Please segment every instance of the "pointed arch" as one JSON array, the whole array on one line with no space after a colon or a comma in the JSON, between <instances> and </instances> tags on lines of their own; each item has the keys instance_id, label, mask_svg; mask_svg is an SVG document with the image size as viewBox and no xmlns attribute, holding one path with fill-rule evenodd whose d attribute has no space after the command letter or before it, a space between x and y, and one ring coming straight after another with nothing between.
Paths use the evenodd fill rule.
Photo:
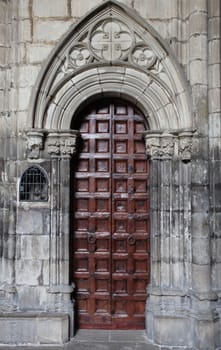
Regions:
<instances>
[{"instance_id":1,"label":"pointed arch","mask_svg":"<svg viewBox=\"0 0 221 350\"><path fill-rule=\"evenodd\" d=\"M97 96L111 95L128 99L140 108L145 115L152 130L163 130L192 129L191 105L186 80L180 67L162 40L149 24L127 7L112 0L104 3L92 11L78 23L72 26L51 54L41 72L31 98L29 127L36 129L65 130L70 129L71 121L79 106L87 100L93 99Z\"/></svg>"}]
</instances>

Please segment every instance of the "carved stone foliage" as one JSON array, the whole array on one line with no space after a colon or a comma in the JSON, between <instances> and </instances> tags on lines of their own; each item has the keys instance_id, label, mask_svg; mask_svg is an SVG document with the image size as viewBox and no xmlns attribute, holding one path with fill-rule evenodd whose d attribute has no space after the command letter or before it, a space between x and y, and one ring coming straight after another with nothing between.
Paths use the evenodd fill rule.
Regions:
<instances>
[{"instance_id":1,"label":"carved stone foliage","mask_svg":"<svg viewBox=\"0 0 221 350\"><path fill-rule=\"evenodd\" d=\"M191 159L192 147L192 139L195 132L187 130L189 131L184 131L176 133L160 132L162 133L149 131L145 132L144 136L146 148L146 154L152 159L171 159L174 157L178 157L184 161L188 161Z\"/></svg>"},{"instance_id":2,"label":"carved stone foliage","mask_svg":"<svg viewBox=\"0 0 221 350\"><path fill-rule=\"evenodd\" d=\"M49 154L56 156L70 156L76 153L76 145L78 136L78 132L74 130L69 130L71 131L63 132L50 132L47 137L47 150Z\"/></svg>"}]
</instances>

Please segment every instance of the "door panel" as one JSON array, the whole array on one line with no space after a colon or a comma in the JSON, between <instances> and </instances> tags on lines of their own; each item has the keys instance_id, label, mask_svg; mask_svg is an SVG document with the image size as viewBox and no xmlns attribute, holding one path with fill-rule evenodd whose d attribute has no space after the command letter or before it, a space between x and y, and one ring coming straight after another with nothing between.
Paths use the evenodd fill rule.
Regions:
<instances>
[{"instance_id":1,"label":"door panel","mask_svg":"<svg viewBox=\"0 0 221 350\"><path fill-rule=\"evenodd\" d=\"M123 103L109 103L104 106L94 109L82 116L82 123L80 127L83 143L75 169L74 208L74 239L73 278L76 284L76 292L77 316L79 327L84 328L110 328L127 329L144 328L144 314L146 298L146 289L149 279L149 197L147 188L149 172L149 166L145 153L145 149L142 134L145 129L143 117L133 108Z\"/></svg>"}]
</instances>

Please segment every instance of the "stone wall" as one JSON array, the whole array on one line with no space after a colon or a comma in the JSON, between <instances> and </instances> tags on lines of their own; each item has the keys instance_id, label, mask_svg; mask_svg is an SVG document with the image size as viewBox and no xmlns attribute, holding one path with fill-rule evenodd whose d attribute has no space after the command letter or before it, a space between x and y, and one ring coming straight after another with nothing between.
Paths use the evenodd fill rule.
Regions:
<instances>
[{"instance_id":1,"label":"stone wall","mask_svg":"<svg viewBox=\"0 0 221 350\"><path fill-rule=\"evenodd\" d=\"M162 187L160 182L155 184L156 193L163 201L152 206L153 218L155 233L154 240L155 248L160 249L156 242L169 246L159 271L157 258L152 265L158 279L156 283L169 289L173 286L171 293L160 290L151 294L150 298L152 307L149 311L149 322L153 324L147 332L150 338L159 344L187 346L194 346L198 349L211 349L221 346L220 324L221 306L221 249L220 222L221 212L220 189L221 136L220 119L220 0L125 0L120 2L145 19L160 35L171 54L180 65L181 74L186 81L189 98L189 107L192 113L194 135L191 162L173 161L158 162L152 158L153 182L164 174L170 181L165 180ZM73 319L70 315L70 291L62 279L66 272L67 261L65 251L59 266L59 274L61 289L51 289L51 285L59 284L53 278L58 265L52 263L57 247L49 244L50 234L56 236L55 226L61 211L65 216L67 208L56 207L56 194L63 166L68 171L67 160L61 160L59 165L43 152L38 160L27 160L25 132L30 122L31 95L35 88L38 76L50 53L62 39L66 32L92 9L105 2L101 0L0 0L0 143L0 204L0 314L0 342L10 342L1 329L1 321L5 322L5 313L31 312L34 321L34 313L52 313L51 319L63 326L67 321L66 315ZM19 181L24 170L32 163L36 163L46 170L52 184L51 201L46 204L21 204L18 200L18 191ZM172 230L161 240L163 234L162 225L159 229L160 218L171 214L165 209L173 201L173 218L168 227ZM67 333L60 332L56 342L63 342L67 340ZM178 335L179 341L174 338L174 327L180 317ZM194 333L184 338L182 328L188 332L190 322ZM67 241L68 228L65 219L61 226ZM162 308L172 310L170 319L163 315ZM163 197L165 193L178 193L177 197ZM68 194L67 179L63 182L64 192ZM26 334L16 341L27 342ZM180 235L184 230L183 243L179 241ZM60 313L60 318L54 318L54 312ZM171 257L171 248L177 260ZM33 343L38 341L33 335ZM173 222L180 223L177 227ZM176 314L176 308L181 312Z\"/></svg>"}]
</instances>

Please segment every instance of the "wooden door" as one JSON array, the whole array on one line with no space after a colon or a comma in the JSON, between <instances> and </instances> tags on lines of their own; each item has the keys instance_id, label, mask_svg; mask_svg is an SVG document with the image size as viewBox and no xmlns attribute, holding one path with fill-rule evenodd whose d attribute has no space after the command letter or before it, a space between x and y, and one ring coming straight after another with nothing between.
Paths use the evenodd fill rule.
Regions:
<instances>
[{"instance_id":1,"label":"wooden door","mask_svg":"<svg viewBox=\"0 0 221 350\"><path fill-rule=\"evenodd\" d=\"M75 294L78 326L82 328L131 329L143 329L145 317L146 288L149 280L150 259L149 254L149 198L148 187L149 165L145 153L145 148L142 134L145 129L143 116L132 107L122 102L109 102L99 107L94 106L90 111L82 113L80 129L83 146L79 154L79 160L75 159L74 188L74 197L73 268L73 279L76 285L76 290Z\"/></svg>"}]
</instances>

